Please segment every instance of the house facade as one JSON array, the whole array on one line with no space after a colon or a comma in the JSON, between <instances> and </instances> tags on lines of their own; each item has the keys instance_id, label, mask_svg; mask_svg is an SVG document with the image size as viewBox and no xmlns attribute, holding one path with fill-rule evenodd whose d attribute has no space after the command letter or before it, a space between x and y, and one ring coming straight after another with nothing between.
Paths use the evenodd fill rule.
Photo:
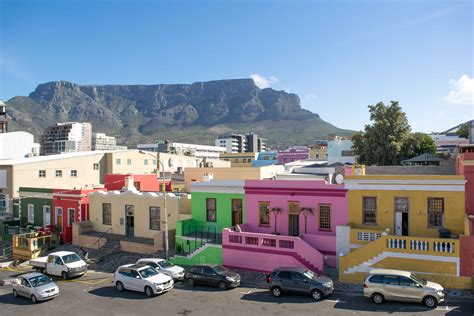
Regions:
<instances>
[{"instance_id":1,"label":"house facade","mask_svg":"<svg viewBox=\"0 0 474 316\"><path fill-rule=\"evenodd\" d=\"M325 266L335 266L336 260L336 226L347 224L347 190L341 185L331 185L322 180L246 180L245 185L245 203L246 209L245 224L239 226L237 230L224 229L222 238L223 256L223 264L230 267L269 272L280 266L300 266L307 267L315 271L323 271Z\"/></svg>"},{"instance_id":2,"label":"house facade","mask_svg":"<svg viewBox=\"0 0 474 316\"><path fill-rule=\"evenodd\" d=\"M309 159L309 148L302 146L296 146L288 149L287 150L279 151L277 156L278 164L284 164L289 163L295 161Z\"/></svg>"},{"instance_id":3,"label":"house facade","mask_svg":"<svg viewBox=\"0 0 474 316\"><path fill-rule=\"evenodd\" d=\"M463 275L460 268L460 238L466 234L465 199L465 181L463 176L431 176L427 175L413 176L363 175L361 176L346 176L344 183L348 190L349 226L337 226L337 252L339 256L339 279L344 282L361 282L371 268L390 268L407 270L419 273L426 279L441 283L446 287L463 288L471 288L471 276Z\"/></svg>"},{"instance_id":4,"label":"house facade","mask_svg":"<svg viewBox=\"0 0 474 316\"><path fill-rule=\"evenodd\" d=\"M271 151L261 152L258 153L257 159L253 161L252 166L255 167L259 167L277 164L278 162L277 157L278 153L275 149Z\"/></svg>"}]
</instances>

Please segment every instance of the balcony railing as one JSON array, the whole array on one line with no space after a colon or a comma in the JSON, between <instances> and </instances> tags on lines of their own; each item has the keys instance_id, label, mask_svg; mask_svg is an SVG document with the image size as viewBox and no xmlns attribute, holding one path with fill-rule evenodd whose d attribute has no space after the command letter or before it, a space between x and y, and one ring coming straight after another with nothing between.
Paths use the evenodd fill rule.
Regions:
<instances>
[{"instance_id":1,"label":"balcony railing","mask_svg":"<svg viewBox=\"0 0 474 316\"><path fill-rule=\"evenodd\" d=\"M367 244L376 240L380 238L384 232L383 230L360 229L358 229L360 228L351 228L350 231L350 243L353 244L360 244L362 245Z\"/></svg>"},{"instance_id":2,"label":"balcony railing","mask_svg":"<svg viewBox=\"0 0 474 316\"><path fill-rule=\"evenodd\" d=\"M434 238L405 237L397 236L388 236L387 239L387 249L395 249L428 253L431 252L439 254L454 254L458 253L458 249L459 245L457 240Z\"/></svg>"}]
</instances>

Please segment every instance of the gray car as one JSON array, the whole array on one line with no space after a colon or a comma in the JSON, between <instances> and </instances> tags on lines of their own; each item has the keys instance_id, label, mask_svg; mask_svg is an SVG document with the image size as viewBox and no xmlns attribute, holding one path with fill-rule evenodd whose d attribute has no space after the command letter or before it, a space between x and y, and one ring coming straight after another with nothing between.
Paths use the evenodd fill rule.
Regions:
<instances>
[{"instance_id":1,"label":"gray car","mask_svg":"<svg viewBox=\"0 0 474 316\"><path fill-rule=\"evenodd\" d=\"M29 298L33 303L37 303L38 301L42 301L51 299L59 295L59 289L57 285L47 276L41 273L29 273L20 276L17 280L13 286L13 294L15 297L22 296Z\"/></svg>"},{"instance_id":2,"label":"gray car","mask_svg":"<svg viewBox=\"0 0 474 316\"><path fill-rule=\"evenodd\" d=\"M290 293L311 295L317 302L334 291L334 283L329 277L321 276L305 268L299 267L291 267L289 268L277 268L272 273L267 276L267 282L272 293L275 297L279 297L284 293Z\"/></svg>"}]
</instances>

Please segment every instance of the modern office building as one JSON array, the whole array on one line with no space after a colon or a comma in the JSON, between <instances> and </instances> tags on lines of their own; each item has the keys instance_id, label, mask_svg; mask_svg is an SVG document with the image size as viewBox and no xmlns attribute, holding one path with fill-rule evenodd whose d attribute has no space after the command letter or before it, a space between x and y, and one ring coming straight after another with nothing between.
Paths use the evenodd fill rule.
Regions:
<instances>
[{"instance_id":1,"label":"modern office building","mask_svg":"<svg viewBox=\"0 0 474 316\"><path fill-rule=\"evenodd\" d=\"M72 152L91 151L92 133L92 127L90 123L67 122L65 123L59 123L46 129L41 139L41 155L48 155Z\"/></svg>"},{"instance_id":2,"label":"modern office building","mask_svg":"<svg viewBox=\"0 0 474 316\"><path fill-rule=\"evenodd\" d=\"M104 133L93 133L92 136L92 140L91 147L93 151L98 150L125 150L128 148L125 146L121 146L117 145L117 141L115 137L111 136L108 136Z\"/></svg>"},{"instance_id":3,"label":"modern office building","mask_svg":"<svg viewBox=\"0 0 474 316\"><path fill-rule=\"evenodd\" d=\"M238 134L231 134L218 136L220 137L215 140L215 145L221 147L225 148L227 153L234 153L255 152L259 152L266 151L266 146L265 139L258 137L258 135L253 133L254 132L250 132L246 135Z\"/></svg>"},{"instance_id":4,"label":"modern office building","mask_svg":"<svg viewBox=\"0 0 474 316\"><path fill-rule=\"evenodd\" d=\"M155 143L145 144L138 144L137 149L156 152L166 153L193 157L200 158L215 159L219 159L219 155L226 152L225 148L217 146L202 145L196 144L179 143L166 141L159 141Z\"/></svg>"}]
</instances>

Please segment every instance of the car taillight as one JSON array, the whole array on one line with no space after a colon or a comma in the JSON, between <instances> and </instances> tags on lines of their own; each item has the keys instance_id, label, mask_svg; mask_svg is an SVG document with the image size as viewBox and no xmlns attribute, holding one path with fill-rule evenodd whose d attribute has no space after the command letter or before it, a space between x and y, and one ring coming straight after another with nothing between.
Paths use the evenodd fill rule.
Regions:
<instances>
[{"instance_id":1,"label":"car taillight","mask_svg":"<svg viewBox=\"0 0 474 316\"><path fill-rule=\"evenodd\" d=\"M272 282L272 278L271 275L268 275L267 278L267 283L271 283Z\"/></svg>"},{"instance_id":2,"label":"car taillight","mask_svg":"<svg viewBox=\"0 0 474 316\"><path fill-rule=\"evenodd\" d=\"M365 282L363 285L364 288L368 288L367 284Z\"/></svg>"}]
</instances>

